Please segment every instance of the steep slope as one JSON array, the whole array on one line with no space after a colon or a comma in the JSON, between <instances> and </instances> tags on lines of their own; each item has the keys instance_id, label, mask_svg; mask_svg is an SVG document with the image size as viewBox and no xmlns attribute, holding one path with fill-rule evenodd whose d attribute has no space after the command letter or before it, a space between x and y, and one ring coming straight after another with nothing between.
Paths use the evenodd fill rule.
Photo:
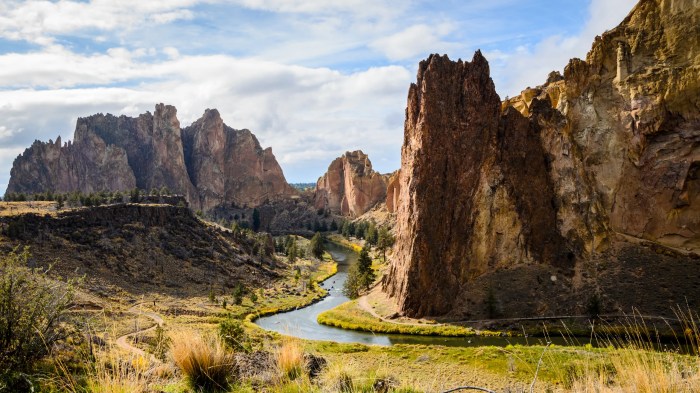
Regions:
<instances>
[{"instance_id":1,"label":"steep slope","mask_svg":"<svg viewBox=\"0 0 700 393\"><path fill-rule=\"evenodd\" d=\"M235 130L225 125L217 110L209 110L191 126L181 130L174 106L157 104L154 114L146 113L136 118L100 114L78 119L73 143L60 146L60 139L55 144L36 142L14 161L7 192L15 193L29 193L49 191L61 192L78 191L84 192L126 190L136 187L146 190L164 187L186 196L193 208L207 210L221 204L257 205L272 197L294 195L295 191L288 184L270 148L263 150L254 135L247 130Z\"/></svg>"},{"instance_id":2,"label":"steep slope","mask_svg":"<svg viewBox=\"0 0 700 393\"><path fill-rule=\"evenodd\" d=\"M672 304L700 303L700 290L693 279L683 278L700 266L700 201L697 194L697 168L700 164L700 26L700 7L692 0L642 0L617 28L597 38L585 62L574 58L567 66L563 77L553 72L544 86L524 91L522 95L501 104L489 76L488 64L478 51L471 63L434 55L419 65L417 82L409 91L401 169L397 185L397 252L383 286L408 316L447 315L457 318L548 315L585 312L588 300L600 297L607 312L629 311L633 305L647 312L669 315Z\"/></svg>"},{"instance_id":3,"label":"steep slope","mask_svg":"<svg viewBox=\"0 0 700 393\"><path fill-rule=\"evenodd\" d=\"M348 152L336 159L330 164L326 173L318 180L314 195L314 206L318 209L328 210L333 213L354 217L358 217L386 198L386 180L382 175L372 169L372 165L367 155L359 151Z\"/></svg>"},{"instance_id":4,"label":"steep slope","mask_svg":"<svg viewBox=\"0 0 700 393\"><path fill-rule=\"evenodd\" d=\"M235 130L225 125L216 109L207 109L202 118L183 130L183 138L185 146L188 173L198 190L199 205L206 210L222 204L234 204L238 206L256 206L272 198L296 195L295 191L285 180L282 171L273 154L271 148L262 149L256 137L248 130Z\"/></svg>"},{"instance_id":5,"label":"steep slope","mask_svg":"<svg viewBox=\"0 0 700 393\"><path fill-rule=\"evenodd\" d=\"M18 245L29 247L36 260L54 264L52 268L54 273L63 276L85 275L89 285L101 293L114 286L135 294L156 291L178 296L206 294L211 288L228 292L239 282L260 286L272 280L276 275L270 249L267 254L259 252L260 242L253 238L244 238L203 223L186 208L166 205L149 205L121 204L62 212L53 217L48 215L25 214L0 217L0 250L7 251Z\"/></svg>"}]
</instances>

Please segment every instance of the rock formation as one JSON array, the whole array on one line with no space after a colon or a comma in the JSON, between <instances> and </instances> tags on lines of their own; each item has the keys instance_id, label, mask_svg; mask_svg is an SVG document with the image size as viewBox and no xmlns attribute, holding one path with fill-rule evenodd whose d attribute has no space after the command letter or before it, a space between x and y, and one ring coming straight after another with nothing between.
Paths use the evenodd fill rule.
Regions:
<instances>
[{"instance_id":1,"label":"rock formation","mask_svg":"<svg viewBox=\"0 0 700 393\"><path fill-rule=\"evenodd\" d=\"M154 114L146 113L136 118L100 114L78 119L73 143L60 146L60 138L54 143L36 142L14 161L7 192L28 193L50 191L61 192L80 191L86 193L104 190L126 190L136 187L146 190L163 187L186 196L193 208L208 210L222 204L234 204L242 206L255 206L273 197L293 195L295 191L288 184L270 148L263 150L254 135L249 130L234 130L224 124L217 110L207 110L202 118L183 130L177 118L175 107L157 104Z\"/></svg>"},{"instance_id":2,"label":"rock formation","mask_svg":"<svg viewBox=\"0 0 700 393\"><path fill-rule=\"evenodd\" d=\"M698 173L700 159L700 8L694 0L642 0L619 26L597 38L586 60L572 59L562 75L553 72L544 85L501 103L495 92L487 62L478 51L471 62L451 61L445 56L433 55L419 66L417 82L409 90L401 168L398 183L396 256L382 287L408 316L445 315L457 318L548 315L585 312L587 300L599 296L608 311L630 311L631 307L658 314L669 314L673 304L700 304L700 291L694 279L678 280L700 268L700 203Z\"/></svg>"},{"instance_id":3,"label":"rock formation","mask_svg":"<svg viewBox=\"0 0 700 393\"><path fill-rule=\"evenodd\" d=\"M367 155L360 151L353 152L347 152L342 156L336 159L329 165L328 170L318 181L314 195L314 206L318 209L330 210L331 213L354 217L362 215L378 203L385 199L387 189L385 177L372 169L372 165Z\"/></svg>"},{"instance_id":4,"label":"rock formation","mask_svg":"<svg viewBox=\"0 0 700 393\"><path fill-rule=\"evenodd\" d=\"M387 209L389 213L396 213L398 203L398 199L400 194L400 185L399 181L400 177L400 170L397 170L390 175L387 184L387 193L385 202Z\"/></svg>"}]
</instances>

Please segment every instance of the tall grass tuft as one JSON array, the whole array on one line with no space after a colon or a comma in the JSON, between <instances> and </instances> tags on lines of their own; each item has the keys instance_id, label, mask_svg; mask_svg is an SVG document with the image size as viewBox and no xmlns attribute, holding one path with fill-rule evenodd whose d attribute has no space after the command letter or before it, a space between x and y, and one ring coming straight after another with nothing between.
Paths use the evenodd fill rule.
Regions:
<instances>
[{"instance_id":1,"label":"tall grass tuft","mask_svg":"<svg viewBox=\"0 0 700 393\"><path fill-rule=\"evenodd\" d=\"M227 352L222 342L214 335L205 336L192 331L180 331L171 333L171 355L176 365L186 377L188 382L194 389L208 391L221 391L227 389L234 376L235 366L233 354Z\"/></svg>"},{"instance_id":2,"label":"tall grass tuft","mask_svg":"<svg viewBox=\"0 0 700 393\"><path fill-rule=\"evenodd\" d=\"M151 367L149 361L141 356L132 356L124 358L119 358L115 351L110 351L104 359L96 362L88 377L87 382L88 391L92 392L109 393L145 393L149 391L148 385L151 380L149 376Z\"/></svg>"},{"instance_id":3,"label":"tall grass tuft","mask_svg":"<svg viewBox=\"0 0 700 393\"><path fill-rule=\"evenodd\" d=\"M570 376L570 389L575 392L598 392L602 393L615 392L668 392L700 392L700 354L697 349L700 338L697 321L699 317L690 310L679 309L675 312L683 328L683 337L677 337L678 348L685 346L692 355L683 355L673 351L659 351L664 347L658 338L647 327L641 317L635 317L622 328L622 339L617 334L598 340L611 348L606 361L585 363Z\"/></svg>"},{"instance_id":4,"label":"tall grass tuft","mask_svg":"<svg viewBox=\"0 0 700 393\"><path fill-rule=\"evenodd\" d=\"M305 363L303 350L300 344L297 340L289 339L283 342L281 347L277 351L276 356L277 366L283 377L293 381L303 375Z\"/></svg>"}]
</instances>

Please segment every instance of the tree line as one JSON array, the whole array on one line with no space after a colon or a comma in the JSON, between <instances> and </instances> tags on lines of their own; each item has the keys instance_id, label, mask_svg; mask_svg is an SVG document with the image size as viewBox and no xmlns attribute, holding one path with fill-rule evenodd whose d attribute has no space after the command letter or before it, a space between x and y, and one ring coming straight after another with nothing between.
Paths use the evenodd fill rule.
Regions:
<instances>
[{"instance_id":1,"label":"tree line","mask_svg":"<svg viewBox=\"0 0 700 393\"><path fill-rule=\"evenodd\" d=\"M56 201L59 209L66 207L88 207L129 202L134 203L138 203L149 197L154 197L169 196L173 195L166 186L161 188L153 188L150 192L136 188L125 191L103 191L88 193L77 191L62 193L50 191L38 193L6 193L0 200L8 202L43 201Z\"/></svg>"}]
</instances>

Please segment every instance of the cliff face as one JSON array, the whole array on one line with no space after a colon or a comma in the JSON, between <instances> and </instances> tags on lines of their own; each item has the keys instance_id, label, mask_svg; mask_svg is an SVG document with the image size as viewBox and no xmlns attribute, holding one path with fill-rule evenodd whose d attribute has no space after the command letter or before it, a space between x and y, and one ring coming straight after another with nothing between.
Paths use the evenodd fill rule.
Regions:
<instances>
[{"instance_id":1,"label":"cliff face","mask_svg":"<svg viewBox=\"0 0 700 393\"><path fill-rule=\"evenodd\" d=\"M263 150L254 135L247 130L235 130L225 125L217 110L207 110L202 118L182 131L174 107L158 104L153 114L147 113L135 118L100 114L78 119L73 143L60 146L60 139L55 143L36 142L14 161L8 192L40 192L49 190L58 192L81 191L86 193L103 190L126 190L136 187L147 190L164 187L186 196L194 208L208 210L220 204L257 205L274 196L295 194L288 184L270 149Z\"/></svg>"},{"instance_id":2,"label":"cliff face","mask_svg":"<svg viewBox=\"0 0 700 393\"><path fill-rule=\"evenodd\" d=\"M385 178L379 173L374 171L368 156L361 151L347 152L332 162L327 171L318 181L314 195L314 205L316 209L327 209L336 214L354 217L360 216L378 203L384 200L386 196L387 187Z\"/></svg>"},{"instance_id":3,"label":"cliff face","mask_svg":"<svg viewBox=\"0 0 700 393\"><path fill-rule=\"evenodd\" d=\"M236 130L224 124L217 109L207 110L202 118L183 130L183 139L185 143L185 157L187 164L187 171L198 190L198 200L203 209L208 209L227 203L239 206L256 206L273 197L294 195L295 191L287 184L281 169L270 148L263 150L256 138L249 130Z\"/></svg>"},{"instance_id":4,"label":"cliff face","mask_svg":"<svg viewBox=\"0 0 700 393\"><path fill-rule=\"evenodd\" d=\"M390 175L387 182L387 193L385 202L387 209L389 213L396 213L398 205L398 200L400 193L400 170L397 170Z\"/></svg>"},{"instance_id":5,"label":"cliff face","mask_svg":"<svg viewBox=\"0 0 700 393\"><path fill-rule=\"evenodd\" d=\"M447 314L457 317L488 317L497 302L500 314L510 316L547 315L584 311L588 297L601 296L607 309L628 311L631 306L668 315L671 304L700 301L700 290L676 281L697 267L700 250L700 202L697 169L700 165L700 7L692 0L642 0L619 27L597 38L586 60L573 59L562 76L553 72L544 86L526 90L519 96L500 104L489 76L488 64L478 51L471 64L434 55L419 65L417 82L409 90L401 168L396 188L397 234L396 254L383 286L406 314L417 316ZM649 286L656 282L677 282L651 297L638 289L644 279Z\"/></svg>"}]
</instances>

